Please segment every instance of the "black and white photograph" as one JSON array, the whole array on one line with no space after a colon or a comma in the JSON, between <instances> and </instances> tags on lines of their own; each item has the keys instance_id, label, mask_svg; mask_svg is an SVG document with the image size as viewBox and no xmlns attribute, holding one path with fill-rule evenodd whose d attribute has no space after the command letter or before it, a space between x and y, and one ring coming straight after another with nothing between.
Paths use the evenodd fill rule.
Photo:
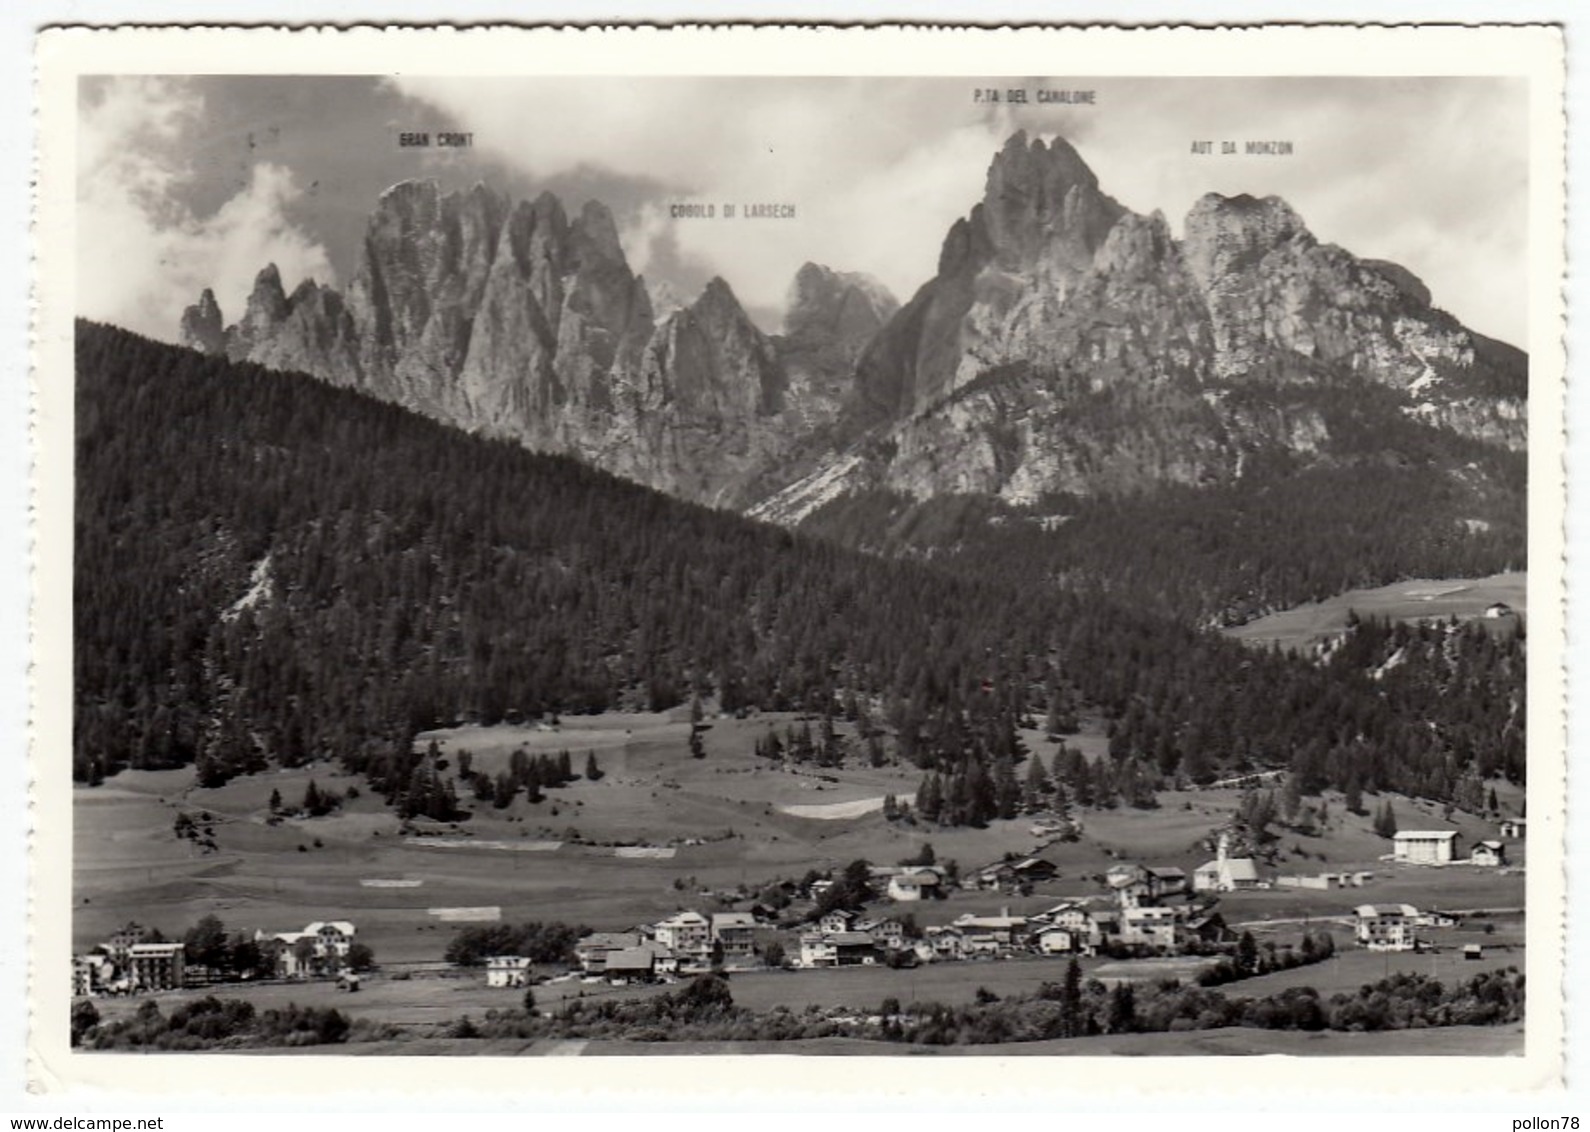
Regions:
<instances>
[{"instance_id":1,"label":"black and white photograph","mask_svg":"<svg viewBox=\"0 0 1590 1132\"><path fill-rule=\"evenodd\" d=\"M450 72L294 69L290 50L176 74L140 66L75 74L57 270L69 277L51 439L68 464L58 680L67 729L36 767L64 800L58 926L33 997L63 1022L73 1064L204 1052L443 1058L635 1055L1464 1058L1474 1074L1548 1049L1531 1015L1556 1011L1561 908L1533 903L1536 869L1561 874L1562 811L1559 664L1561 480L1536 449L1559 447L1560 359L1531 351L1559 310L1560 215L1542 214L1542 170L1561 179L1561 140L1540 110L1560 75L1425 69L1409 54L1405 73L1103 73L1078 64L1050 74L490 73L453 42Z\"/></svg>"}]
</instances>

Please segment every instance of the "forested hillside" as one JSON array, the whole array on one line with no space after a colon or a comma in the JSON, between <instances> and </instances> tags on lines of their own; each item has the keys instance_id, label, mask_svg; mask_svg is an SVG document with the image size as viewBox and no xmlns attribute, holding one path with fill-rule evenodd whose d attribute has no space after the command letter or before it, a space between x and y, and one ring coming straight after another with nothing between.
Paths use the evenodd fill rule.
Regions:
<instances>
[{"instance_id":1,"label":"forested hillside","mask_svg":"<svg viewBox=\"0 0 1590 1132\"><path fill-rule=\"evenodd\" d=\"M1481 757L1521 732L1522 640L1479 641L1407 654L1397 683L1375 678L1365 663L1321 665L1265 653L1087 595L889 561L671 499L569 460L469 436L353 392L82 323L78 326L74 777L92 782L123 768L198 764L202 781L327 755L368 776L394 801L427 773L411 737L431 725L681 703L695 690L718 695L725 710L799 708L823 715L869 712L889 726L900 751L966 793L955 820L981 821L999 809L994 786L1023 759L1015 724L1058 703L1095 706L1116 723L1117 761L1156 776L1197 778L1235 767L1287 764L1306 753L1316 781L1447 797Z\"/></svg>"},{"instance_id":2,"label":"forested hillside","mask_svg":"<svg viewBox=\"0 0 1590 1132\"><path fill-rule=\"evenodd\" d=\"M929 558L945 568L986 578L991 572L1018 586L1095 587L1115 601L1203 625L1238 625L1276 609L1409 577L1473 577L1526 567L1526 455L1408 419L1385 391L1362 382L1342 389L1316 387L1243 394L1256 404L1288 404L1293 415L1315 414L1322 425L1320 448L1310 463L1276 450L1251 453L1239 477L1226 484L1162 485L1153 491L1079 496L1052 494L1019 508L989 495L943 495L924 500L880 490L841 496L809 515L800 528L846 545L885 555Z\"/></svg>"}]
</instances>

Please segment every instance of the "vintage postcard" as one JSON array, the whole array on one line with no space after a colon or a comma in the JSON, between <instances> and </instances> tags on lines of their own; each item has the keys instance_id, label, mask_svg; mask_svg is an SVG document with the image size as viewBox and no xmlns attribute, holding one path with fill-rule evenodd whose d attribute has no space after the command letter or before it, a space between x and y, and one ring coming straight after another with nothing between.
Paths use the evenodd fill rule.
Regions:
<instances>
[{"instance_id":1,"label":"vintage postcard","mask_svg":"<svg viewBox=\"0 0 1590 1132\"><path fill-rule=\"evenodd\" d=\"M1550 1089L1562 1074L1564 936L1563 447L1564 116L1561 32L1543 27L720 29L54 30L41 35L35 418L37 470L31 1077L39 1090L261 1089L238 1058L207 1058L202 1078L159 1071L203 1054L294 1054L303 1089L604 1091L599 1055L685 1054L738 1060L705 1090L838 1088L875 1079L880 1057L916 1097L970 1085L936 1059L981 1054L996 1089L1141 1090L1145 1064L1163 1088ZM793 1059L758 1055L861 1055L814 1087ZM674 1079L652 1057L626 1068L626 1089Z\"/></svg>"}]
</instances>

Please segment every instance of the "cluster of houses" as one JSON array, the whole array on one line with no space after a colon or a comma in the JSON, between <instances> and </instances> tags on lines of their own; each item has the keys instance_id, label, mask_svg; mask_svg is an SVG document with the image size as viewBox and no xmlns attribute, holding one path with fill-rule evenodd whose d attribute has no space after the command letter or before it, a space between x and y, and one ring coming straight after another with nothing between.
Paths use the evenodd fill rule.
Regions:
<instances>
[{"instance_id":1,"label":"cluster of houses","mask_svg":"<svg viewBox=\"0 0 1590 1132\"><path fill-rule=\"evenodd\" d=\"M172 989L183 986L185 981L185 949L182 943L161 940L153 930L134 923L130 923L84 955L73 956L73 993L78 996L116 994L131 994Z\"/></svg>"},{"instance_id":2,"label":"cluster of houses","mask_svg":"<svg viewBox=\"0 0 1590 1132\"><path fill-rule=\"evenodd\" d=\"M208 979L209 972L188 967L184 942L163 940L153 929L131 922L102 943L73 959L73 993L78 996L134 994L175 989ZM274 933L256 932L254 938L278 978L303 978L342 975L356 983L356 977L346 971L348 954L355 937L355 926L349 921L315 921L300 931Z\"/></svg>"},{"instance_id":3,"label":"cluster of houses","mask_svg":"<svg viewBox=\"0 0 1590 1132\"><path fill-rule=\"evenodd\" d=\"M614 982L641 982L717 967L747 967L755 962L755 933L760 921L750 912L720 912L707 915L693 911L682 911L663 920L626 932L595 932L580 939L575 946L575 957L581 971L586 977L601 977ZM521 967L509 967L518 957L501 957L488 960L488 984L495 986L522 986L528 978L528 961Z\"/></svg>"}]
</instances>

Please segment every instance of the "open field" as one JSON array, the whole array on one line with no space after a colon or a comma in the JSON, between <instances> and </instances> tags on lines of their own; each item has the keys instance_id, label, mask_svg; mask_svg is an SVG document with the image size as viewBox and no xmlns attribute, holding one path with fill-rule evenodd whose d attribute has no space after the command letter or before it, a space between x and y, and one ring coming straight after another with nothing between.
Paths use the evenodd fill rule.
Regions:
<instances>
[{"instance_id":1,"label":"open field","mask_svg":"<svg viewBox=\"0 0 1590 1132\"><path fill-rule=\"evenodd\" d=\"M1488 605L1502 601L1522 616L1527 616L1527 573L1513 572L1476 579L1409 580L1375 588L1352 590L1320 602L1296 606L1226 630L1227 635L1260 646L1275 644L1287 649L1306 648L1345 630L1349 610L1362 617L1402 620L1456 617L1462 621L1482 616ZM1495 622L1499 627L1512 628L1512 619Z\"/></svg>"},{"instance_id":2,"label":"open field","mask_svg":"<svg viewBox=\"0 0 1590 1132\"><path fill-rule=\"evenodd\" d=\"M485 1040L433 1038L251 1051L263 1055L319 1054L377 1056L587 1056L795 1055L920 1057L1123 1056L1307 1056L1311 1057L1442 1056L1522 1056L1525 1030L1521 1024L1495 1027L1454 1027L1369 1033L1270 1031L1236 1027L1184 1033L1131 1034L993 1045L955 1046L910 1045L833 1037L783 1042L740 1041L644 1043L615 1041Z\"/></svg>"},{"instance_id":3,"label":"open field","mask_svg":"<svg viewBox=\"0 0 1590 1132\"><path fill-rule=\"evenodd\" d=\"M794 724L791 714L717 720L703 733L706 759L687 757L688 724L667 714L572 717L558 732L526 727L462 728L426 735L451 756L466 746L481 769L516 749L569 750L576 770L595 749L603 777L554 790L537 806L520 797L504 810L483 806L458 824L413 823L422 837L406 837L398 819L359 781L326 764L249 776L209 791L195 787L192 770L124 773L102 787L76 789L74 941L86 948L132 918L177 933L211 910L234 929L279 931L322 918L351 918L382 962L439 959L451 929L425 915L435 905L500 906L504 920L558 920L614 930L704 904L702 892L802 875L810 868L837 868L858 857L889 863L913 854L930 838L941 856L974 866L1041 846L1026 820L997 823L988 829L932 830L886 823L875 810L884 794L912 797L921 776L913 766L780 770L750 753L759 735ZM323 790L357 786L366 793L327 817L269 823L268 801L274 790L293 808L312 778ZM171 832L177 813L208 814L217 848L209 853ZM1090 865L1109 860L1095 847L1071 856ZM778 809L804 806L825 807L816 818Z\"/></svg>"},{"instance_id":4,"label":"open field","mask_svg":"<svg viewBox=\"0 0 1590 1132\"><path fill-rule=\"evenodd\" d=\"M603 776L554 790L537 806L520 797L504 810L479 805L466 821L404 825L361 783L326 764L250 776L211 791L195 788L192 770L123 773L102 787L76 790L74 941L87 948L132 919L177 935L210 911L234 930L286 931L316 919L351 919L383 967L354 995L324 983L228 985L213 993L246 998L260 1009L296 1004L334 1006L353 1017L400 1025L421 1034L393 1052L444 1052L452 1040L422 1037L463 1016L520 1006L519 992L487 989L481 972L449 971L440 961L459 924L444 921L437 909L475 909L508 922L561 921L602 930L625 929L688 908L712 910L715 892L865 859L892 864L932 842L940 862L955 859L965 870L1041 848L1061 874L1027 897L958 890L945 900L879 907L929 926L969 913L1033 914L1067 897L1102 897L1101 875L1122 859L1193 869L1210 857L1207 835L1230 816L1242 793L1228 788L1163 793L1158 808L1082 812L1079 841L1047 844L1031 833L1031 818L992 823L987 829L942 829L885 822L875 808L883 794L911 797L919 774L907 766L791 770L774 767L750 753L758 736L794 722L788 715L713 721L704 734L707 758L688 758L688 724L668 714L572 720L563 730L462 728L432 736L451 757L464 746L482 768L518 749L569 750L576 769L596 750ZM1229 986L1228 995L1261 994L1306 982L1324 993L1352 989L1391 970L1432 971L1445 979L1522 961L1522 919L1495 915L1496 934L1443 932L1439 954L1389 957L1351 952L1345 918L1358 903L1406 901L1428 909L1521 909L1525 876L1518 870L1395 867L1378 859L1389 846L1330 794L1327 821L1318 836L1283 833L1276 868L1287 873L1372 869L1377 879L1366 888L1331 890L1274 889L1226 895L1219 906L1228 922L1287 943L1306 926L1332 928L1344 953L1332 963ZM884 998L968 1004L980 987L1006 998L1063 978L1066 960L1033 957L918 967L737 972L730 982L736 1001L752 1009L878 1005ZM1267 1052L1302 1037L1224 1033L1145 1037L1038 1052ZM1404 828L1457 829L1467 839L1494 834L1486 821L1397 797L1391 799ZM268 821L273 790L292 809L312 778L322 790L363 790L333 816ZM1198 961L1131 963L1085 960L1085 973L1106 980L1196 976ZM573 980L535 988L542 1009L574 996L633 997L662 993L667 987L612 987ZM674 1048L519 1044L518 1053L681 1052ZM213 832L213 852L173 835L176 814L188 813ZM1520 949L1488 951L1484 963L1463 963L1456 946L1471 940ZM1103 749L1104 737L1091 720L1068 744ZM1309 1037L1299 1050L1336 1053L1349 1043ZM108 1016L136 1008L139 999L99 1001ZM200 988L158 996L163 1006L210 992ZM1450 1052L1472 1052L1489 1034L1459 1041ZM1504 809L1515 805L1516 790L1497 783ZM913 1053L912 1047L863 1047L866 1052ZM1047 760L1054 747L1027 736Z\"/></svg>"},{"instance_id":5,"label":"open field","mask_svg":"<svg viewBox=\"0 0 1590 1132\"><path fill-rule=\"evenodd\" d=\"M1471 933L1433 931L1428 934L1440 950L1418 953L1373 952L1354 948L1339 950L1335 956L1321 963L1258 977L1219 988L1232 997L1259 997L1278 993L1291 987L1312 986L1323 998L1338 993L1354 993L1362 986L1401 972L1432 976L1449 985L1489 971L1511 967L1524 970L1526 949L1521 945L1494 945L1487 940L1483 960L1464 960L1461 949L1464 942L1480 942L1485 938Z\"/></svg>"},{"instance_id":6,"label":"open field","mask_svg":"<svg viewBox=\"0 0 1590 1132\"><path fill-rule=\"evenodd\" d=\"M537 807L520 798L504 811L486 807L456 825L416 822L427 837L404 837L397 819L367 792L330 817L267 824L266 802L274 789L293 805L311 778L324 788L341 790L354 782L326 765L252 776L211 791L195 789L191 771L127 772L103 787L77 789L74 939L89 947L132 918L177 933L211 910L234 929L282 931L316 919L352 919L383 963L439 960L453 927L429 915L431 907L499 907L504 921L556 920L618 930L690 907L710 907L706 892L839 866L859 857L883 864L899 861L931 840L940 861L955 859L966 868L1041 848L1061 874L1027 898L958 891L948 900L901 906L925 925L946 922L965 912L1037 912L1060 899L1101 894L1098 876L1122 859L1193 869L1211 856L1204 840L1237 806L1239 790L1164 792L1159 809L1086 811L1079 842L1043 844L1024 819L956 830L887 823L875 812L848 819L801 818L775 809L802 799L848 802L914 790L914 768L886 767L797 774L768 767L747 752L767 721L719 721L707 734L708 758L691 761L667 718L658 721L661 739L629 721L628 770L554 791ZM1358 902L1404 900L1426 908L1513 908L1523 904L1523 874L1459 866L1438 870L1391 866L1377 859L1387 846L1369 830L1369 817L1347 813L1338 796L1327 796L1330 818L1321 836L1283 835L1276 867L1283 872L1372 869L1377 879L1368 888L1327 891L1284 889L1229 895L1221 907L1230 922L1343 916ZM1434 807L1396 797L1392 802L1404 827L1456 829L1469 839L1492 833L1490 824L1461 813L1448 823ZM209 814L218 849L208 853L171 833L176 813ZM1522 842L1509 849L1522 860Z\"/></svg>"}]
</instances>

